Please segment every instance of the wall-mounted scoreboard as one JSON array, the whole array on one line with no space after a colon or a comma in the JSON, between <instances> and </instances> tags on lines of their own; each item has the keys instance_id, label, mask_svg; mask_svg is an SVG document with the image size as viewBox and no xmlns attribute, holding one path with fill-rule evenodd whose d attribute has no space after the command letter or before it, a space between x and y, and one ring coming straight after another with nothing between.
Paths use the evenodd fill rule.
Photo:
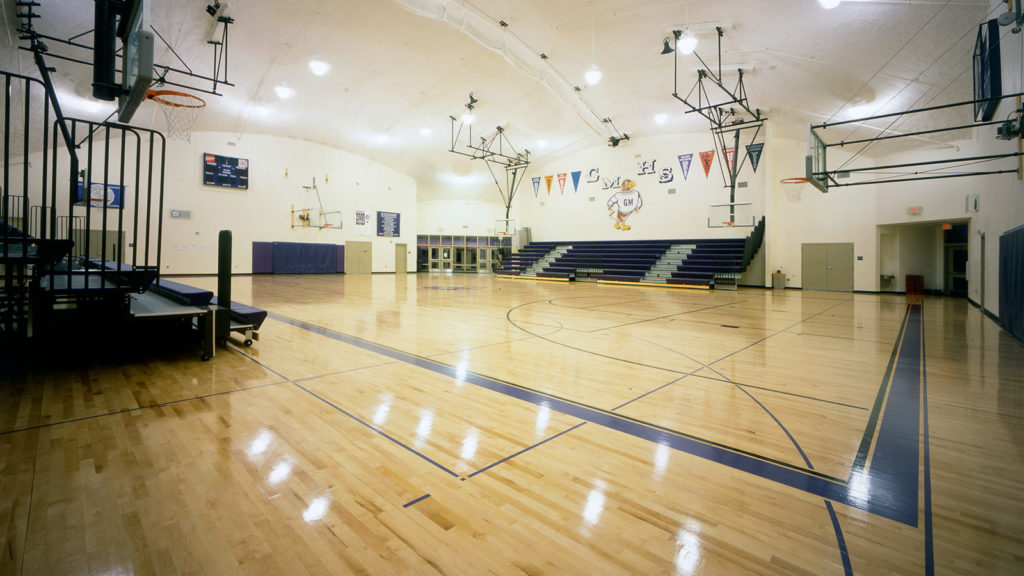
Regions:
<instances>
[{"instance_id":1,"label":"wall-mounted scoreboard","mask_svg":"<svg viewBox=\"0 0 1024 576\"><path fill-rule=\"evenodd\" d=\"M203 185L219 186L243 189L248 189L248 172L249 168L248 159L228 157L204 152Z\"/></svg>"}]
</instances>

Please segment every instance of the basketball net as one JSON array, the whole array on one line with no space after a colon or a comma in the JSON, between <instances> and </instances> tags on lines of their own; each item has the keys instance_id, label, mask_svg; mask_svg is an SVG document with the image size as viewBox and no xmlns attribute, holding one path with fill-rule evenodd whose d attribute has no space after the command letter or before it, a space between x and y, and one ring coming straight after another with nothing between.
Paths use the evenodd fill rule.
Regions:
<instances>
[{"instance_id":1,"label":"basketball net","mask_svg":"<svg viewBox=\"0 0 1024 576\"><path fill-rule=\"evenodd\" d=\"M796 203L800 202L803 188L808 182L806 178L798 178L786 178L781 180L780 182L786 190L787 199L792 203Z\"/></svg>"},{"instance_id":2,"label":"basketball net","mask_svg":"<svg viewBox=\"0 0 1024 576\"><path fill-rule=\"evenodd\" d=\"M167 124L167 136L185 142L190 142L191 129L197 119L199 114L206 104L201 98L187 93L170 90L149 90L146 97L161 105Z\"/></svg>"}]
</instances>

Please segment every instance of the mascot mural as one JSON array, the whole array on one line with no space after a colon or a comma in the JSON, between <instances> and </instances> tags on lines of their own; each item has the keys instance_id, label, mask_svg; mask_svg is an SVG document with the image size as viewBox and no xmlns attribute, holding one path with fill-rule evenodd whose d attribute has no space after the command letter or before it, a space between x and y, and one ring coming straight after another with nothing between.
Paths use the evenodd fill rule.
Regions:
<instances>
[{"instance_id":1,"label":"mascot mural","mask_svg":"<svg viewBox=\"0 0 1024 576\"><path fill-rule=\"evenodd\" d=\"M615 225L615 229L628 230L631 228L626 222L630 215L639 210L642 205L642 199L637 189L636 191L636 184L632 180L626 179L621 182L621 189L609 198L607 205L610 211L609 216L614 216L616 220Z\"/></svg>"}]
</instances>

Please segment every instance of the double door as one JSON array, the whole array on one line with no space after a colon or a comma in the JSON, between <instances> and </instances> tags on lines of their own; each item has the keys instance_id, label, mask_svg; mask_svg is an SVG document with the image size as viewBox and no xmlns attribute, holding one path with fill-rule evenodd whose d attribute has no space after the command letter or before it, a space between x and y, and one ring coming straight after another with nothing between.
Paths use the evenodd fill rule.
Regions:
<instances>
[{"instance_id":1,"label":"double door","mask_svg":"<svg viewBox=\"0 0 1024 576\"><path fill-rule=\"evenodd\" d=\"M854 291L854 243L808 243L802 245L802 288L809 290L844 291Z\"/></svg>"}]
</instances>

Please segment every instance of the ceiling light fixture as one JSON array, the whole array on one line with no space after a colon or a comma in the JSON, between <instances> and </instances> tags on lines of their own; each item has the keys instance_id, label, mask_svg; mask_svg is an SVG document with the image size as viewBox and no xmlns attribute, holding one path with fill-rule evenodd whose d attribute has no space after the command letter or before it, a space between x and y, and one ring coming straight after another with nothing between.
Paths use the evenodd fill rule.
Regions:
<instances>
[{"instance_id":1,"label":"ceiling light fixture","mask_svg":"<svg viewBox=\"0 0 1024 576\"><path fill-rule=\"evenodd\" d=\"M475 119L473 113L474 108L475 110L475 103L479 101L474 97L472 91L469 94L469 100L465 107L467 111L463 114L461 118L464 124L468 126L472 125Z\"/></svg>"},{"instance_id":2,"label":"ceiling light fixture","mask_svg":"<svg viewBox=\"0 0 1024 576\"><path fill-rule=\"evenodd\" d=\"M666 113L659 113L654 116L654 120L657 124L662 125L666 123L668 118Z\"/></svg>"},{"instance_id":3,"label":"ceiling light fixture","mask_svg":"<svg viewBox=\"0 0 1024 576\"><path fill-rule=\"evenodd\" d=\"M274 88L276 95L281 99L286 100L291 98L296 95L296 90L288 86L283 82Z\"/></svg>"},{"instance_id":4,"label":"ceiling light fixture","mask_svg":"<svg viewBox=\"0 0 1024 576\"><path fill-rule=\"evenodd\" d=\"M420 135L425 138L431 136L432 134L432 129L427 127L423 127L419 129L419 131Z\"/></svg>"},{"instance_id":5,"label":"ceiling light fixture","mask_svg":"<svg viewBox=\"0 0 1024 576\"><path fill-rule=\"evenodd\" d=\"M697 46L698 41L695 35L689 28L688 6L688 2L685 3L686 26L681 35L677 35L677 47L680 52L684 54L692 54Z\"/></svg>"},{"instance_id":6,"label":"ceiling light fixture","mask_svg":"<svg viewBox=\"0 0 1024 576\"><path fill-rule=\"evenodd\" d=\"M681 53L686 54L692 54L694 51L699 41L692 31L687 27L683 32L678 42L678 48Z\"/></svg>"},{"instance_id":7,"label":"ceiling light fixture","mask_svg":"<svg viewBox=\"0 0 1024 576\"><path fill-rule=\"evenodd\" d=\"M819 4L826 9L831 9L835 8L840 4L842 0L818 0Z\"/></svg>"},{"instance_id":8,"label":"ceiling light fixture","mask_svg":"<svg viewBox=\"0 0 1024 576\"><path fill-rule=\"evenodd\" d=\"M595 85L599 83L603 75L601 71L597 67L595 61L595 26L594 22L595 20L592 2L590 2L592 22L592 68L584 74L586 82L590 85Z\"/></svg>"},{"instance_id":9,"label":"ceiling light fixture","mask_svg":"<svg viewBox=\"0 0 1024 576\"><path fill-rule=\"evenodd\" d=\"M320 11L317 9L316 18L316 34L317 54L315 58L309 61L309 67L313 74L317 76L324 76L330 71L331 67L329 63L322 59L320 51L321 45L321 24Z\"/></svg>"},{"instance_id":10,"label":"ceiling light fixture","mask_svg":"<svg viewBox=\"0 0 1024 576\"><path fill-rule=\"evenodd\" d=\"M325 76L331 69L331 65L325 61L318 55L315 58L309 61L309 66L312 73L318 76Z\"/></svg>"}]
</instances>

